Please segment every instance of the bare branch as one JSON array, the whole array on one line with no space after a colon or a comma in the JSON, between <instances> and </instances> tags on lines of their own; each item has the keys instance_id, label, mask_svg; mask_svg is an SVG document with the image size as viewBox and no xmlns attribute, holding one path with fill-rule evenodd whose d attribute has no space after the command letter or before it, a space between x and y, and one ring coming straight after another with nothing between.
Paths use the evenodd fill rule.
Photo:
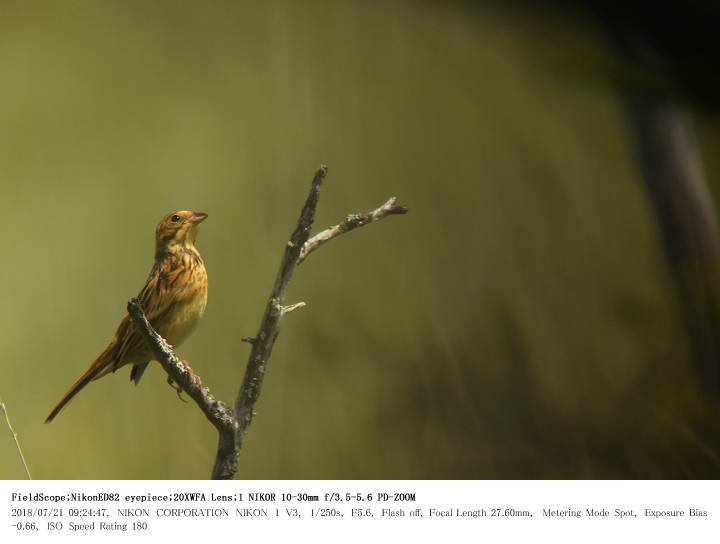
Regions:
<instances>
[{"instance_id":1,"label":"bare branch","mask_svg":"<svg viewBox=\"0 0 720 544\"><path fill-rule=\"evenodd\" d=\"M396 205L397 197L391 197L388 201L376 209L366 213L350 214L339 224L328 228L315 235L304 244L298 260L298 264L302 263L307 257L311 253L319 247L329 241L343 234L368 224L392 215L406 214L408 210L405 206Z\"/></svg>"},{"instance_id":2,"label":"bare branch","mask_svg":"<svg viewBox=\"0 0 720 544\"><path fill-rule=\"evenodd\" d=\"M172 348L152 327L148 321L137 299L133 298L129 301L127 309L135 324L140 330L153 351L155 356L173 381L179 385L194 401L217 430L219 435L218 451L216 459L223 459L222 466L215 465L212 475L213 479L224 479L233 477L237 469L237 453L235 449L235 434L236 422L232 409L214 397L202 383L199 377L186 362L179 359ZM227 460L234 460L235 467L228 466Z\"/></svg>"},{"instance_id":3,"label":"bare branch","mask_svg":"<svg viewBox=\"0 0 720 544\"><path fill-rule=\"evenodd\" d=\"M5 417L6 424L12 435L15 443L16 448L21 460L28 480L32 480L32 478L27 464L20 445L17 434L14 430L11 424L5 403L0 399L0 409L3 413Z\"/></svg>"},{"instance_id":4,"label":"bare branch","mask_svg":"<svg viewBox=\"0 0 720 544\"><path fill-rule=\"evenodd\" d=\"M297 264L302 248L309 238L310 230L314 219L319 197L319 192L327 173L327 166L321 166L315 173L309 194L303 207L296 227L286 245L278 273L263 316L258 333L254 339L243 382L235 402L235 412L237 416L238 426L237 444L238 450L242 448L248 428L254 415L254 407L259 397L267 363L279 331L279 323L283 313L283 304L288 285Z\"/></svg>"},{"instance_id":5,"label":"bare branch","mask_svg":"<svg viewBox=\"0 0 720 544\"><path fill-rule=\"evenodd\" d=\"M309 236L318 203L320 189L327 174L327 166L321 166L315 173L309 193L295 229L286 245L280 268L267 304L257 335L251 339L246 339L252 346L244 379L235 403L235 410L238 420L238 429L237 440L238 450L242 449L248 428L255 414L254 408L259 396L272 348L279 333L279 325L281 317L291 311L304 306L304 303L287 306L283 306L286 291L295 268L302 261L313 251L328 241L342 234L392 215L407 213L407 209L396 204L396 197L390 198L385 204L370 212L350 215L340 224L325 230L313 237Z\"/></svg>"}]
</instances>

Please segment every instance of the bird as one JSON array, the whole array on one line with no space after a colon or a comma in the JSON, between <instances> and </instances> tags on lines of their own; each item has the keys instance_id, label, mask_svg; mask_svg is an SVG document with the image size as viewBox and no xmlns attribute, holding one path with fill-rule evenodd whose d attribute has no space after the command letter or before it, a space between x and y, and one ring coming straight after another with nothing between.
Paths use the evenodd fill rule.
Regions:
<instances>
[{"instance_id":1,"label":"bird","mask_svg":"<svg viewBox=\"0 0 720 544\"><path fill-rule=\"evenodd\" d=\"M154 264L143 288L137 297L145 314L153 328L171 345L177 347L191 335L207 305L208 279L204 262L195 246L198 225L209 216L204 212L178 211L166 215L157 226L155 234L156 244ZM46 418L45 423L51 422L72 398L88 384L126 365L132 365L129 379L137 385L149 363L154 357L152 350L127 313L122 319L110 343L70 388Z\"/></svg>"}]
</instances>

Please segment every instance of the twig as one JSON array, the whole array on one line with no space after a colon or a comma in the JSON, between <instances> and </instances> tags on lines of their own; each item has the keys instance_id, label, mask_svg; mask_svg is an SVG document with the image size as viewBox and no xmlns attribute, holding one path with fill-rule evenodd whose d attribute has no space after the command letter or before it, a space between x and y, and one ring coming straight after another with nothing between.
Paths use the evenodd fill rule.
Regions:
<instances>
[{"instance_id":1,"label":"twig","mask_svg":"<svg viewBox=\"0 0 720 544\"><path fill-rule=\"evenodd\" d=\"M349 215L339 224L328 228L315 235L304 244L298 260L298 264L302 263L307 257L311 253L319 247L329 241L343 234L351 231L357 228L382 219L391 215L405 214L409 211L407 208L396 204L397 198L392 196L386 203L376 209L369 212Z\"/></svg>"},{"instance_id":2,"label":"twig","mask_svg":"<svg viewBox=\"0 0 720 544\"><path fill-rule=\"evenodd\" d=\"M17 451L20 457L28 480L32 480L32 478L27 464L20 445L17 434L14 430L11 424L8 413L7 408L4 402L0 398L0 408L4 414L7 426L11 433L13 437Z\"/></svg>"},{"instance_id":3,"label":"twig","mask_svg":"<svg viewBox=\"0 0 720 544\"><path fill-rule=\"evenodd\" d=\"M367 213L350 215L340 224L329 228L310 239L310 232L318 203L320 189L327 175L327 167L321 166L315 173L309 194L301 212L297 225L285 247L283 257L256 337L241 339L252 346L243 381L235 401L234 410L212 396L186 362L180 360L166 341L153 330L137 300L133 298L128 305L128 311L134 322L140 329L153 350L155 355L172 380L193 399L219 433L219 443L212 475L212 479L233 479L238 471L238 458L246 437L247 431L255 413L255 405L259 397L268 361L279 332L279 324L282 316L305 306L304 302L284 306L287 288L296 266L317 248L335 237L388 216L407 213L407 209L397 205L394 197L377 209Z\"/></svg>"},{"instance_id":4,"label":"twig","mask_svg":"<svg viewBox=\"0 0 720 544\"><path fill-rule=\"evenodd\" d=\"M302 308L306 306L306 302L301 302L287 306L285 306L281 308L281 312L282 316L283 316L296 310Z\"/></svg>"}]
</instances>

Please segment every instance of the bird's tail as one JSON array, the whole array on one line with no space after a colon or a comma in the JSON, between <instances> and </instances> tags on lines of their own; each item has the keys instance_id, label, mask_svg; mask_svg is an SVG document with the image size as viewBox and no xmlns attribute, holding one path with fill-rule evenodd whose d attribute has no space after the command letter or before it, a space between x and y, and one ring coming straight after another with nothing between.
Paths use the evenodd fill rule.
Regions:
<instances>
[{"instance_id":1,"label":"bird's tail","mask_svg":"<svg viewBox=\"0 0 720 544\"><path fill-rule=\"evenodd\" d=\"M46 419L45 423L51 422L71 399L91 381L100 377L112 370L112 359L111 357L113 344L111 344L93 363L86 372L82 374L78 380L74 383L63 397L57 404Z\"/></svg>"}]
</instances>

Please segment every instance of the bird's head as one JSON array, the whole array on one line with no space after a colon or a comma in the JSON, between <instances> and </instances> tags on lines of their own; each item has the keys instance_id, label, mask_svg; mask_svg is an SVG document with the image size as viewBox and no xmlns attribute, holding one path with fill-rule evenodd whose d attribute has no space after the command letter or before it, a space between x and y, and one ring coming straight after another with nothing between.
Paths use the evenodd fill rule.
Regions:
<instances>
[{"instance_id":1,"label":"bird's head","mask_svg":"<svg viewBox=\"0 0 720 544\"><path fill-rule=\"evenodd\" d=\"M205 212L178 211L169 214L162 219L158 225L156 231L156 256L173 251L173 249L188 247L194 247L194 243L197 235L197 226L208 216Z\"/></svg>"}]
</instances>

